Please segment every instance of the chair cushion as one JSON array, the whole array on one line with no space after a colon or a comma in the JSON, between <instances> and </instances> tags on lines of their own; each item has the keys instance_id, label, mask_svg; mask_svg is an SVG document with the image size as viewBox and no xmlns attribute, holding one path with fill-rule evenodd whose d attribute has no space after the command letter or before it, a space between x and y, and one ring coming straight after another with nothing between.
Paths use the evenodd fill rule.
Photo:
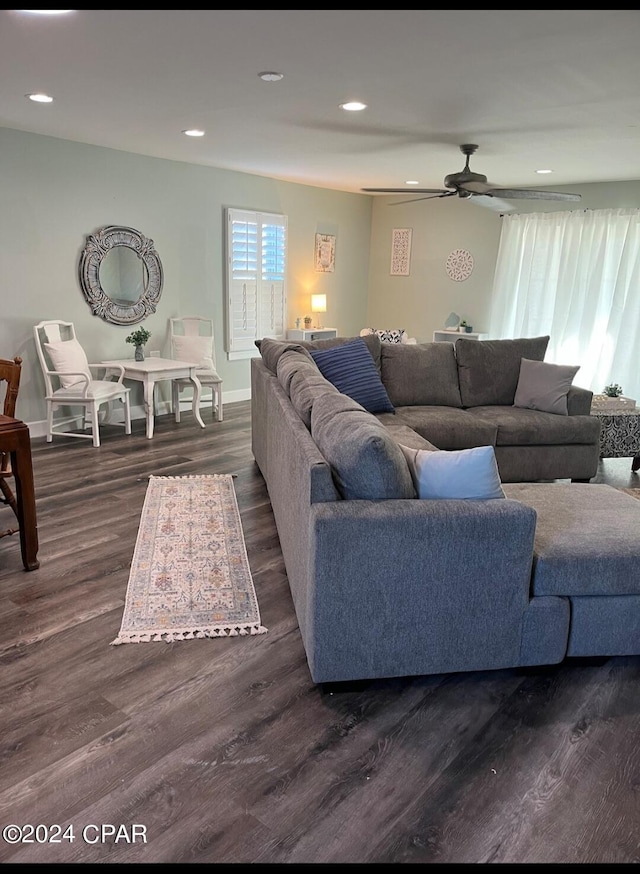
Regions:
<instances>
[{"instance_id":1,"label":"chair cushion","mask_svg":"<svg viewBox=\"0 0 640 874\"><path fill-rule=\"evenodd\" d=\"M514 399L514 406L567 416L568 412L567 396L573 380L579 369L579 366L560 365L523 358L521 362L519 378Z\"/></svg>"},{"instance_id":2,"label":"chair cushion","mask_svg":"<svg viewBox=\"0 0 640 874\"><path fill-rule=\"evenodd\" d=\"M310 353L324 377L334 384L339 391L355 400L371 413L394 411L373 359L364 341L360 337L340 345L321 350L310 350Z\"/></svg>"},{"instance_id":3,"label":"chair cushion","mask_svg":"<svg viewBox=\"0 0 640 874\"><path fill-rule=\"evenodd\" d=\"M60 381L63 388L68 388L78 383L84 383L80 376L63 376L62 372L77 372L85 373L90 381L92 378L87 358L83 348L77 340L74 338L69 340L49 342L44 345L55 371L60 372Z\"/></svg>"},{"instance_id":4,"label":"chair cushion","mask_svg":"<svg viewBox=\"0 0 640 874\"><path fill-rule=\"evenodd\" d=\"M174 358L181 361L190 362L195 362L200 367L206 370L215 370L215 366L213 360L213 346L211 337L192 335L179 336L174 335L172 338L172 353Z\"/></svg>"}]
</instances>

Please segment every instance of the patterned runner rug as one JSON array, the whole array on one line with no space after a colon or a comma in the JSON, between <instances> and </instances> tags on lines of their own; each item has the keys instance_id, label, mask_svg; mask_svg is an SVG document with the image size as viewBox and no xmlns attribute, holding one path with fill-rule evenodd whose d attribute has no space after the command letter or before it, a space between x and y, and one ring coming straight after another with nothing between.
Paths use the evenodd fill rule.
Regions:
<instances>
[{"instance_id":1,"label":"patterned runner rug","mask_svg":"<svg viewBox=\"0 0 640 874\"><path fill-rule=\"evenodd\" d=\"M150 477L148 485L132 562L121 628L112 645L153 641L170 641L264 633L249 565L232 475L204 475L179 477Z\"/></svg>"}]
</instances>

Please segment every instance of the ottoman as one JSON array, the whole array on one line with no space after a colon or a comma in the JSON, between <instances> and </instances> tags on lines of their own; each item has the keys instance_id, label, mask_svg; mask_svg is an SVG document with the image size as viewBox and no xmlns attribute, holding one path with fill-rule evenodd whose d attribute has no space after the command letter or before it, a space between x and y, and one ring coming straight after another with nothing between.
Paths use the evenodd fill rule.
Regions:
<instances>
[{"instance_id":1,"label":"ottoman","mask_svg":"<svg viewBox=\"0 0 640 874\"><path fill-rule=\"evenodd\" d=\"M566 656L640 655L640 500L607 485L572 483L505 483L502 487L506 495L533 508L537 514L532 573L532 596L553 595L567 598L570 603L570 627Z\"/></svg>"}]
</instances>

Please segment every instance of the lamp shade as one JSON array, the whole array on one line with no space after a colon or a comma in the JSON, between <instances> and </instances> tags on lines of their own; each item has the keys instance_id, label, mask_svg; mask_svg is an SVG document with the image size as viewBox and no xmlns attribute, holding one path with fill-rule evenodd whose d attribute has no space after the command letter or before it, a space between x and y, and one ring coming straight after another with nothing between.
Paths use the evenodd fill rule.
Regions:
<instances>
[{"instance_id":1,"label":"lamp shade","mask_svg":"<svg viewBox=\"0 0 640 874\"><path fill-rule=\"evenodd\" d=\"M326 294L311 294L311 308L312 312L322 313L326 312Z\"/></svg>"}]
</instances>

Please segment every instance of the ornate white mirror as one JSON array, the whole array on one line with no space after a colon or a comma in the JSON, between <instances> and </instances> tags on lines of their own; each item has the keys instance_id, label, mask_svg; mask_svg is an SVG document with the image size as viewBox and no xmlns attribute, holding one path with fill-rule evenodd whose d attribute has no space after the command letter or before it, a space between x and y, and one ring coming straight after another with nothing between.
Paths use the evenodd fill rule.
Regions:
<instances>
[{"instance_id":1,"label":"ornate white mirror","mask_svg":"<svg viewBox=\"0 0 640 874\"><path fill-rule=\"evenodd\" d=\"M94 314L113 324L128 325L138 323L155 311L162 291L163 279L162 265L152 240L145 237L135 229L121 226L107 226L88 236L79 263L79 278L82 291Z\"/></svg>"}]
</instances>

